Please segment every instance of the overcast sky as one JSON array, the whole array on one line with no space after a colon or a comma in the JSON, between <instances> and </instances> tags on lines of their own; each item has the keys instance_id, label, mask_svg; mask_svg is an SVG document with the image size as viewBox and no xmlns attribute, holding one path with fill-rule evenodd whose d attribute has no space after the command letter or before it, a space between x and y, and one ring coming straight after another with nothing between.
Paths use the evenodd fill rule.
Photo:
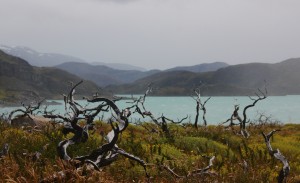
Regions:
<instances>
[{"instance_id":1,"label":"overcast sky","mask_svg":"<svg viewBox=\"0 0 300 183\"><path fill-rule=\"evenodd\" d=\"M294 0L0 0L0 44L11 46L15 45L26 46L41 52L51 52L65 54L79 57L88 61L117 62L130 64L146 68L158 68L162 69L180 65L193 65L208 62L222 61L231 64L254 62L276 62L295 57L300 57L300 0Z\"/></svg>"}]
</instances>

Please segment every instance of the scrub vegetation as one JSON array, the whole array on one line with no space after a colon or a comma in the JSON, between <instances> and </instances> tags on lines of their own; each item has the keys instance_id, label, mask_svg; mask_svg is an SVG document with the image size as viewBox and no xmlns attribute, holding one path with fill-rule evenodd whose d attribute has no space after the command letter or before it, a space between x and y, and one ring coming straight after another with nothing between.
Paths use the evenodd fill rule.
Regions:
<instances>
[{"instance_id":1,"label":"scrub vegetation","mask_svg":"<svg viewBox=\"0 0 300 183\"><path fill-rule=\"evenodd\" d=\"M118 146L144 160L147 164L147 170L150 177L150 181L145 175L144 168L137 163L125 157L120 157L112 164L97 171L84 167L79 171L74 167L75 162L61 160L57 154L57 143L69 137L62 134L61 127L55 128L48 128L40 131L28 129L27 130L15 128L2 123L0 129L1 135L0 144L9 143L9 151L7 155L1 157L0 178L3 182L48 182L56 181L61 182L98 182L148 182L231 182L277 182L278 173L282 167L281 162L269 155L261 131L268 132L274 129L282 130L273 135L271 142L274 148L278 148L290 163L290 172L286 182L300 182L300 125L293 124L279 125L265 125L258 128L254 126L248 128L252 135L246 139L244 137L233 134L231 130L226 130L222 127L216 126L195 129L191 124L184 128L178 125L172 124L170 128L173 134L174 142L170 141L161 133L150 132L140 126L130 124L119 140ZM104 138L99 134L109 132L111 128L109 124L98 121L87 142L70 147L69 152L70 156L74 157L89 153L104 143ZM204 168L208 165L210 159L205 156L216 156L209 173L186 177L191 171ZM164 169L161 165L167 166L183 178L177 178L168 171Z\"/></svg>"},{"instance_id":2,"label":"scrub vegetation","mask_svg":"<svg viewBox=\"0 0 300 183\"><path fill-rule=\"evenodd\" d=\"M156 117L144 104L147 96L153 89L150 84L144 95L138 98L131 98L126 109L118 109L117 102L121 98L104 98L96 95L91 98L86 98L89 103L97 103L96 107L90 108L78 104L74 98L75 90L82 82L71 85L69 93L65 95L66 115L60 115L46 109L41 112L36 111L40 106L41 101L27 106L24 104L24 110L19 108L17 117L14 110L8 117L1 115L0 132L0 147L0 181L5 182L300 182L300 124L282 124L267 117L262 114L257 120L248 120L243 113L243 120L239 120L236 106L228 125L221 124L212 126L207 122L202 125L192 124L195 122L185 122L188 118L176 121L163 116ZM130 123L129 116L133 113L138 113L144 118L150 118L148 123ZM102 121L95 118L101 112L112 112L112 117L106 121ZM252 101L257 102L267 97L266 92L262 92ZM22 119L32 121L22 124ZM199 93L197 97L199 105L201 98ZM45 121L41 119L51 119L56 122ZM253 108L255 104L250 104Z\"/></svg>"}]
</instances>

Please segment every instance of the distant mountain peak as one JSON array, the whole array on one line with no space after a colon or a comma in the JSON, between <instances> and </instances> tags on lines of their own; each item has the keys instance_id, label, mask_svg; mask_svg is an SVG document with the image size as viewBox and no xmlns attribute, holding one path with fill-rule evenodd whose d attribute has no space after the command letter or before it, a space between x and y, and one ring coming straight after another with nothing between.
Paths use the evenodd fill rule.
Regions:
<instances>
[{"instance_id":1,"label":"distant mountain peak","mask_svg":"<svg viewBox=\"0 0 300 183\"><path fill-rule=\"evenodd\" d=\"M52 67L58 65L69 62L78 62L87 63L87 61L77 57L56 53L42 53L25 46L9 46L0 44L0 50L2 50L8 54L19 57L27 61L32 65L41 67L42 66ZM135 66L129 64L117 63L116 63L115 63L93 62L92 65L104 65L111 68L119 70L129 70L146 71L146 69L141 67Z\"/></svg>"},{"instance_id":2,"label":"distant mountain peak","mask_svg":"<svg viewBox=\"0 0 300 183\"><path fill-rule=\"evenodd\" d=\"M100 86L105 86L113 84L119 84L130 83L136 80L150 75L158 72L160 72L155 70L147 71L143 72L138 70L123 70L112 68L102 64L100 65L92 65L88 63L70 62L66 63L65 63L55 66L56 67L63 70L67 71L83 78L94 82Z\"/></svg>"},{"instance_id":3,"label":"distant mountain peak","mask_svg":"<svg viewBox=\"0 0 300 183\"><path fill-rule=\"evenodd\" d=\"M279 63L289 63L296 62L300 62L300 58L291 58L287 59Z\"/></svg>"},{"instance_id":4,"label":"distant mountain peak","mask_svg":"<svg viewBox=\"0 0 300 183\"><path fill-rule=\"evenodd\" d=\"M85 62L85 61L79 58L74 57L66 55L54 53L41 53L28 47L24 46L12 46L0 45L0 50L2 50L6 53L15 56L19 57L29 62L30 65L41 67L44 66L48 67L52 67L56 65L61 64L65 62Z\"/></svg>"},{"instance_id":5,"label":"distant mountain peak","mask_svg":"<svg viewBox=\"0 0 300 183\"><path fill-rule=\"evenodd\" d=\"M142 71L146 71L147 69L141 67L135 66L129 64L119 63L113 63L97 62L93 62L90 64L95 65L102 65L107 66L114 69L121 70L133 70Z\"/></svg>"},{"instance_id":6,"label":"distant mountain peak","mask_svg":"<svg viewBox=\"0 0 300 183\"><path fill-rule=\"evenodd\" d=\"M227 63L223 62L214 62L210 63L203 63L191 66L180 66L165 70L168 71L188 71L197 73L204 72L215 71L221 68L223 68L229 66Z\"/></svg>"},{"instance_id":7,"label":"distant mountain peak","mask_svg":"<svg viewBox=\"0 0 300 183\"><path fill-rule=\"evenodd\" d=\"M257 89L265 86L265 81L267 81L267 88L269 95L300 95L300 71L300 58L293 58L277 63L253 63L233 65L210 72L197 73L195 72L172 71L159 73L145 77L128 85L113 86L109 86L105 89L116 91L121 94L136 94L143 93L148 83L153 82L159 90L156 91L156 95L190 95L192 88L198 85L199 81L205 84L203 88L204 95L213 96L245 96L253 95Z\"/></svg>"}]
</instances>

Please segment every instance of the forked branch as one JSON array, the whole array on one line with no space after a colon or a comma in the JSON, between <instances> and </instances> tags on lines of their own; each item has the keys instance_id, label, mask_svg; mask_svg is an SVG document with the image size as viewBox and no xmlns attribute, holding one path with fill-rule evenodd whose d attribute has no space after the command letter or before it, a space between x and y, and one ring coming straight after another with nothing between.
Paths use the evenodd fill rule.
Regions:
<instances>
[{"instance_id":1,"label":"forked branch","mask_svg":"<svg viewBox=\"0 0 300 183\"><path fill-rule=\"evenodd\" d=\"M194 125L195 128L199 128L198 127L199 111L201 110L203 111L203 115L202 117L203 121L203 125L206 127L207 126L206 113L207 111L205 106L207 102L211 99L211 97L207 98L202 104L201 97L201 93L199 92L201 92L200 88L196 88L193 90L195 94L195 96L191 96L196 102L196 113Z\"/></svg>"},{"instance_id":2,"label":"forked branch","mask_svg":"<svg viewBox=\"0 0 300 183\"><path fill-rule=\"evenodd\" d=\"M187 178L193 176L206 174L213 175L217 175L214 172L210 171L211 167L213 166L213 162L215 158L215 156L211 156L213 157L207 157L209 158L209 162L208 166L205 167L201 169L198 169L190 171L186 176L180 175L174 172L174 170L172 170L169 166L165 165L161 165L162 169L163 168L176 178L180 179L183 178Z\"/></svg>"}]
</instances>

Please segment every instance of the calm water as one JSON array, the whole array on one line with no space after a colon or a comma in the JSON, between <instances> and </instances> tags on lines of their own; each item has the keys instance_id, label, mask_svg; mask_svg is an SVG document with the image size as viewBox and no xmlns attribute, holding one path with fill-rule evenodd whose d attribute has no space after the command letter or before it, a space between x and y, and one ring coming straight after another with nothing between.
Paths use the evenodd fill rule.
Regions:
<instances>
[{"instance_id":1,"label":"calm water","mask_svg":"<svg viewBox=\"0 0 300 183\"><path fill-rule=\"evenodd\" d=\"M258 113L262 112L267 115L271 115L273 119L279 120L284 123L300 123L300 95L295 96L273 96L266 99L257 103L255 107L248 109L248 116L252 119L258 119ZM146 109L149 110L157 117L161 116L163 114L167 117L175 120L183 118L189 116L190 121L194 121L195 117L195 108L196 104L194 100L190 97L147 97L145 104ZM243 107L253 102L247 97L212 97L206 104L207 113L206 117L209 124L218 124L227 120L231 115L235 104L240 104L240 114L242 117L242 111ZM54 105L56 106L49 106L48 108L49 110L56 109L56 113L64 114L64 105ZM117 104L121 110L122 109L131 105L125 102L127 101L118 101ZM8 112L16 108L0 108L0 113ZM131 121L134 121L142 117L138 115L132 115ZM203 117L199 116L199 121L201 125L202 122L202 118ZM145 121L149 121L151 118L139 119ZM206 97L203 97L202 101L206 101ZM80 101L83 105L86 101ZM56 101L63 104L63 101ZM200 111L200 115L202 115L202 111Z\"/></svg>"}]
</instances>

